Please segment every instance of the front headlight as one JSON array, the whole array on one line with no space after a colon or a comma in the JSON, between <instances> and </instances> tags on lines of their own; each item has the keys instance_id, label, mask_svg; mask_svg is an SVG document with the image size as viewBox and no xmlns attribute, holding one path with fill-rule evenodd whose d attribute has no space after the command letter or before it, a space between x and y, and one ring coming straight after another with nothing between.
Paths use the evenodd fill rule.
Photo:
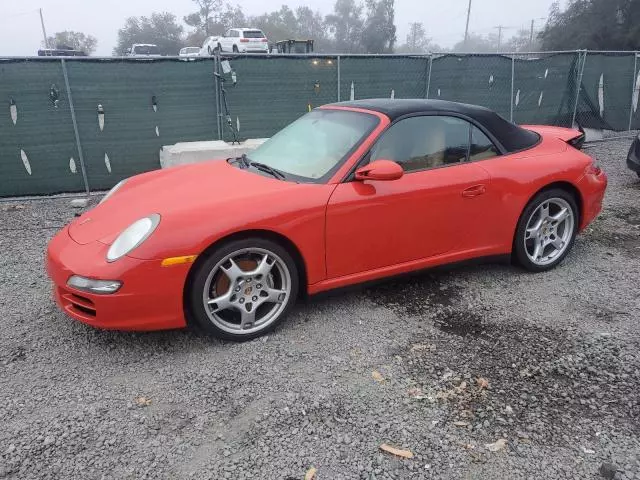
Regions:
<instances>
[{"instance_id":1,"label":"front headlight","mask_svg":"<svg viewBox=\"0 0 640 480\"><path fill-rule=\"evenodd\" d=\"M129 179L123 179L114 186L102 199L99 203L103 203L125 184L125 182Z\"/></svg>"},{"instance_id":2,"label":"front headlight","mask_svg":"<svg viewBox=\"0 0 640 480\"><path fill-rule=\"evenodd\" d=\"M116 239L108 250L106 258L108 262L113 262L126 255L143 243L154 231L157 227L160 221L160 214L152 214L139 220L138 220L125 229Z\"/></svg>"}]
</instances>

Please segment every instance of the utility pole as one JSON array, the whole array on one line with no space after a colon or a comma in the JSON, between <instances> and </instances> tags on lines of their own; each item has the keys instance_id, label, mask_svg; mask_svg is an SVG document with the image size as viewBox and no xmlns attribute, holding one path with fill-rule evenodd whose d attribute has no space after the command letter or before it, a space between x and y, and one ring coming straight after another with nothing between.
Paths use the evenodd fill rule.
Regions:
<instances>
[{"instance_id":1,"label":"utility pole","mask_svg":"<svg viewBox=\"0 0 640 480\"><path fill-rule=\"evenodd\" d=\"M535 19L532 19L531 22L530 34L529 45L529 51L532 51L533 49L533 43L534 27Z\"/></svg>"},{"instance_id":2,"label":"utility pole","mask_svg":"<svg viewBox=\"0 0 640 480\"><path fill-rule=\"evenodd\" d=\"M499 29L498 30L498 41L497 52L501 51L500 50L502 38L502 35L503 29L508 28L502 25L500 25L493 28Z\"/></svg>"},{"instance_id":3,"label":"utility pole","mask_svg":"<svg viewBox=\"0 0 640 480\"><path fill-rule=\"evenodd\" d=\"M45 26L43 18L42 8L39 8L39 12L41 23L42 31L44 40L44 44L45 48L49 49L49 44L48 39L45 28Z\"/></svg>"},{"instance_id":4,"label":"utility pole","mask_svg":"<svg viewBox=\"0 0 640 480\"><path fill-rule=\"evenodd\" d=\"M536 20L546 20L546 18L544 17L538 17L540 18L535 18L531 20L530 34L529 45L529 51L533 51L533 46L535 23Z\"/></svg>"},{"instance_id":5,"label":"utility pole","mask_svg":"<svg viewBox=\"0 0 640 480\"><path fill-rule=\"evenodd\" d=\"M472 0L469 0L468 5L465 33L464 42L464 44L465 48L467 46L469 30L470 16L471 12Z\"/></svg>"}]
</instances>

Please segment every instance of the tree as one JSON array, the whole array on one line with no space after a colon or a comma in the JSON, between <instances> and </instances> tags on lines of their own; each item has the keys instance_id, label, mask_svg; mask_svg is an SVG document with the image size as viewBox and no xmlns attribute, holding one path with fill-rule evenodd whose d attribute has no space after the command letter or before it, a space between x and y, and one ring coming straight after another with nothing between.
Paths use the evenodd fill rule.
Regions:
<instances>
[{"instance_id":1,"label":"tree","mask_svg":"<svg viewBox=\"0 0 640 480\"><path fill-rule=\"evenodd\" d=\"M485 36L478 34L470 33L467 42L461 41L454 45L452 52L477 53L496 53L498 50L498 35L493 33Z\"/></svg>"},{"instance_id":2,"label":"tree","mask_svg":"<svg viewBox=\"0 0 640 480\"><path fill-rule=\"evenodd\" d=\"M561 12L558 1L551 6L549 18L544 30L540 35L543 49L550 50L584 49L605 50L635 50L640 49L640 0L571 0L565 10Z\"/></svg>"},{"instance_id":3,"label":"tree","mask_svg":"<svg viewBox=\"0 0 640 480\"><path fill-rule=\"evenodd\" d=\"M85 35L83 32L67 31L57 32L54 35L47 38L48 42L50 48L67 48L82 51L89 55L95 51L97 46L97 39L91 35Z\"/></svg>"},{"instance_id":4,"label":"tree","mask_svg":"<svg viewBox=\"0 0 640 480\"><path fill-rule=\"evenodd\" d=\"M356 4L355 0L336 0L334 7L334 12L325 17L325 23L333 38L335 51L342 53L357 53L362 51L362 46L361 42L364 23L362 16L363 9L362 5Z\"/></svg>"},{"instance_id":5,"label":"tree","mask_svg":"<svg viewBox=\"0 0 640 480\"><path fill-rule=\"evenodd\" d=\"M250 23L254 26L261 29L270 40L275 41L297 38L298 29L298 22L295 14L288 6L284 5L279 10L269 13L265 13L259 16L250 18Z\"/></svg>"},{"instance_id":6,"label":"tree","mask_svg":"<svg viewBox=\"0 0 640 480\"><path fill-rule=\"evenodd\" d=\"M503 51L508 52L534 52L539 51L541 47L541 43L538 35L534 33L533 37L531 39L531 29L519 29L516 34L507 40L502 48Z\"/></svg>"},{"instance_id":7,"label":"tree","mask_svg":"<svg viewBox=\"0 0 640 480\"><path fill-rule=\"evenodd\" d=\"M220 11L222 6L222 0L193 0L199 7L198 12L189 15L183 18L186 24L194 28L204 34L205 37L210 35L212 26L212 16L215 11Z\"/></svg>"},{"instance_id":8,"label":"tree","mask_svg":"<svg viewBox=\"0 0 640 480\"><path fill-rule=\"evenodd\" d=\"M392 53L397 39L396 34L396 27L394 21L394 0L366 0L368 14L364 26L362 36L362 44L366 53L378 54L381 53Z\"/></svg>"},{"instance_id":9,"label":"tree","mask_svg":"<svg viewBox=\"0 0 640 480\"><path fill-rule=\"evenodd\" d=\"M305 6L299 7L294 11L287 6L282 6L279 10L272 12L249 18L250 25L261 29L269 39L275 42L290 39L313 39L316 51L321 51L328 47L327 28L322 17L319 12L315 12L310 8Z\"/></svg>"},{"instance_id":10,"label":"tree","mask_svg":"<svg viewBox=\"0 0 640 480\"><path fill-rule=\"evenodd\" d=\"M167 12L154 13L149 17L129 17L126 21L124 27L118 31L118 38L117 45L114 50L114 54L121 55L135 43L148 43L157 45L161 53L167 55L176 55L181 47L184 46L183 36L183 27L177 23L175 15Z\"/></svg>"},{"instance_id":11,"label":"tree","mask_svg":"<svg viewBox=\"0 0 640 480\"><path fill-rule=\"evenodd\" d=\"M327 27L321 14L313 11L307 6L297 7L296 12L298 30L297 34L300 39L310 39L314 40L314 46L316 51L325 51L330 47L330 43L328 40Z\"/></svg>"},{"instance_id":12,"label":"tree","mask_svg":"<svg viewBox=\"0 0 640 480\"><path fill-rule=\"evenodd\" d=\"M200 45L204 42L205 38L211 35L223 35L229 28L236 27L243 27L246 23L246 19L241 7L225 3L221 0L193 0L198 6L198 11L183 18L184 22L193 29L187 36L188 43L192 45Z\"/></svg>"},{"instance_id":13,"label":"tree","mask_svg":"<svg viewBox=\"0 0 640 480\"><path fill-rule=\"evenodd\" d=\"M431 39L426 36L426 32L423 23L419 22L410 23L409 32L406 37L406 43L398 48L398 53L426 53L430 48Z\"/></svg>"}]
</instances>

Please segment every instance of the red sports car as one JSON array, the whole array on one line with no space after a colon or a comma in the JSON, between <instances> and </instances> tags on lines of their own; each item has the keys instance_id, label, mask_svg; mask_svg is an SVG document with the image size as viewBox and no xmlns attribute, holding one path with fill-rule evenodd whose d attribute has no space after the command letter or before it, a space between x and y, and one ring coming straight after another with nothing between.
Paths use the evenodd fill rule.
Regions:
<instances>
[{"instance_id":1,"label":"red sports car","mask_svg":"<svg viewBox=\"0 0 640 480\"><path fill-rule=\"evenodd\" d=\"M569 253L577 233L585 228L600 212L608 178L589 156L579 150L585 137L579 131L549 126L518 127L485 108L442 101L418 100L366 100L324 106L302 116L247 156L155 171L132 177L116 185L98 206L80 216L55 236L48 247L47 264L59 306L71 317L98 328L127 330L173 329L193 323L216 337L234 340L251 339L274 328L283 319L299 296L440 265L487 257L508 256L535 273L553 268Z\"/></svg>"}]
</instances>

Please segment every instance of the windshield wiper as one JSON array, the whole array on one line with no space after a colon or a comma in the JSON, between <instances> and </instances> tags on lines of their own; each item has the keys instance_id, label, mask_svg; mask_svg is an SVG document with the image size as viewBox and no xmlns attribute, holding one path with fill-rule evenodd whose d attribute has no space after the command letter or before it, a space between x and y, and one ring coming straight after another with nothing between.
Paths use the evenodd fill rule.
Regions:
<instances>
[{"instance_id":1,"label":"windshield wiper","mask_svg":"<svg viewBox=\"0 0 640 480\"><path fill-rule=\"evenodd\" d=\"M236 158L235 160L239 160L242 166L243 164L244 168L248 168L251 164L246 154L242 154L241 156Z\"/></svg>"},{"instance_id":2,"label":"windshield wiper","mask_svg":"<svg viewBox=\"0 0 640 480\"><path fill-rule=\"evenodd\" d=\"M284 173L268 165L259 162L251 161L250 160L249 165L259 170L269 174L276 178L284 180L287 177ZM246 154L242 156L246 158Z\"/></svg>"}]
</instances>

